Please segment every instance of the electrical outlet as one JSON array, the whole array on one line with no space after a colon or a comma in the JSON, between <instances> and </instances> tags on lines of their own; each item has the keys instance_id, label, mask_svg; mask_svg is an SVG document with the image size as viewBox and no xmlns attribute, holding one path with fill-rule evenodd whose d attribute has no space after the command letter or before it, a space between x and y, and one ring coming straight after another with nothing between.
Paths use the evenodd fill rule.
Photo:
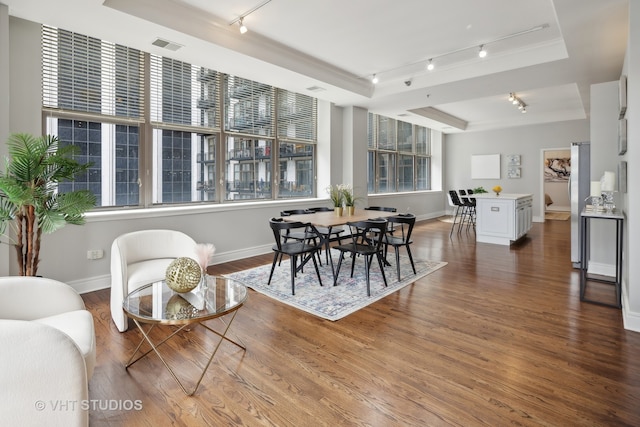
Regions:
<instances>
[{"instance_id":1,"label":"electrical outlet","mask_svg":"<svg viewBox=\"0 0 640 427\"><path fill-rule=\"evenodd\" d=\"M100 259L103 258L104 254L103 250L91 250L87 251L87 259L92 260Z\"/></svg>"}]
</instances>

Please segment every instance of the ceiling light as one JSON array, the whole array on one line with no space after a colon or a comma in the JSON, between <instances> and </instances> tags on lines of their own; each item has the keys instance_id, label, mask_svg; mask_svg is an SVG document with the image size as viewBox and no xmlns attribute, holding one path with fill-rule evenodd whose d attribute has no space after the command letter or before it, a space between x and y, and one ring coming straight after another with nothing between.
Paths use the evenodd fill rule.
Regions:
<instances>
[{"instance_id":1,"label":"ceiling light","mask_svg":"<svg viewBox=\"0 0 640 427\"><path fill-rule=\"evenodd\" d=\"M241 34L245 34L248 30L246 26L243 23L243 19L254 12L261 8L270 2L272 1L270 0L264 0L263 2L257 5L243 14L239 15L239 17L233 20L228 24L230 25L234 25L235 23L239 23L239 29Z\"/></svg>"},{"instance_id":2,"label":"ceiling light","mask_svg":"<svg viewBox=\"0 0 640 427\"><path fill-rule=\"evenodd\" d=\"M432 71L434 68L434 63L433 65L432 58L431 60L430 58L427 66L427 70Z\"/></svg>"},{"instance_id":3,"label":"ceiling light","mask_svg":"<svg viewBox=\"0 0 640 427\"><path fill-rule=\"evenodd\" d=\"M373 84L377 84L379 81L379 80L376 75L375 73L374 75L373 75L371 80Z\"/></svg>"},{"instance_id":4,"label":"ceiling light","mask_svg":"<svg viewBox=\"0 0 640 427\"><path fill-rule=\"evenodd\" d=\"M480 45L480 49L478 54L480 58L482 58L486 57L487 53L488 52L484 49L484 45Z\"/></svg>"},{"instance_id":5,"label":"ceiling light","mask_svg":"<svg viewBox=\"0 0 640 427\"><path fill-rule=\"evenodd\" d=\"M526 108L527 104L520 98L514 93L513 92L509 94L509 100L513 105L517 105L517 107L522 113L526 113Z\"/></svg>"}]
</instances>

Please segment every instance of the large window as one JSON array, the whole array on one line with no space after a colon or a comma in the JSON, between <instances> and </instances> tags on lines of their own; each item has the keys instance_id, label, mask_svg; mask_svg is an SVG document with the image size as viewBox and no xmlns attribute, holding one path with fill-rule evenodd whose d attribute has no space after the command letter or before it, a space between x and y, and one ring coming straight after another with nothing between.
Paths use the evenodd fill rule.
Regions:
<instances>
[{"instance_id":1,"label":"large window","mask_svg":"<svg viewBox=\"0 0 640 427\"><path fill-rule=\"evenodd\" d=\"M368 122L368 190L369 194L413 191L430 189L430 133L428 128L374 114L369 113Z\"/></svg>"},{"instance_id":2,"label":"large window","mask_svg":"<svg viewBox=\"0 0 640 427\"><path fill-rule=\"evenodd\" d=\"M315 195L315 159L317 136L317 101L313 98L173 59L155 55L56 28L43 27L43 113L46 117L47 133L59 136L61 143L77 146L76 160L93 164L87 173L61 185L59 191L90 189L103 207L146 206L208 201L221 202L238 200L307 197ZM152 167L150 173L140 173Z\"/></svg>"},{"instance_id":3,"label":"large window","mask_svg":"<svg viewBox=\"0 0 640 427\"><path fill-rule=\"evenodd\" d=\"M220 131L220 107L218 102L220 90L220 75L215 71L173 59L150 55L150 113L153 130L152 134L153 158L152 203L159 204L181 203L216 200L216 168L215 161L216 141Z\"/></svg>"}]
</instances>

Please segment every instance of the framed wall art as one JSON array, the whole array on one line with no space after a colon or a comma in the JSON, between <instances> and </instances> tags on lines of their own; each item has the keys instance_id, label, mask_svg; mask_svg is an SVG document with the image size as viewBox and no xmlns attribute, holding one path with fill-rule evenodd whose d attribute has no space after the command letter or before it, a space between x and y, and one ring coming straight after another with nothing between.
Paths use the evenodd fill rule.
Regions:
<instances>
[{"instance_id":1,"label":"framed wall art","mask_svg":"<svg viewBox=\"0 0 640 427\"><path fill-rule=\"evenodd\" d=\"M618 168L618 188L621 193L626 193L627 191L627 162L625 161L620 161Z\"/></svg>"},{"instance_id":2,"label":"framed wall art","mask_svg":"<svg viewBox=\"0 0 640 427\"><path fill-rule=\"evenodd\" d=\"M621 155L625 154L627 150L627 119L620 119L618 123L618 154Z\"/></svg>"},{"instance_id":3,"label":"framed wall art","mask_svg":"<svg viewBox=\"0 0 640 427\"><path fill-rule=\"evenodd\" d=\"M490 155L472 155L471 160L471 179L500 179L500 154L492 154Z\"/></svg>"},{"instance_id":4,"label":"framed wall art","mask_svg":"<svg viewBox=\"0 0 640 427\"><path fill-rule=\"evenodd\" d=\"M620 119L624 118L626 112L627 106L627 78L625 75L621 75L619 82L619 117Z\"/></svg>"}]
</instances>

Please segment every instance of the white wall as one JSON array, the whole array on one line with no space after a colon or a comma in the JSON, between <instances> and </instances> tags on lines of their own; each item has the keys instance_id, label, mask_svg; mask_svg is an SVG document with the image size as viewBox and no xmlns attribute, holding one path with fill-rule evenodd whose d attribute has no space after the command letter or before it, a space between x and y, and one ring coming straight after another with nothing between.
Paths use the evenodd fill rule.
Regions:
<instances>
[{"instance_id":1,"label":"white wall","mask_svg":"<svg viewBox=\"0 0 640 427\"><path fill-rule=\"evenodd\" d=\"M9 135L9 104L10 72L9 61L10 57L9 50L9 21L8 8L5 4L0 4L0 141L5 141ZM0 244L0 276L9 274L9 246L5 244ZM4 144L0 144L0 157L6 156L6 148Z\"/></svg>"},{"instance_id":2,"label":"white wall","mask_svg":"<svg viewBox=\"0 0 640 427\"><path fill-rule=\"evenodd\" d=\"M618 81L591 85L590 139L591 181L599 181L606 171L612 171L617 173L618 157L618 145L617 141L618 131L619 103L618 98ZM616 226L615 221L591 220L590 235L591 241L589 270L595 274L614 276L615 272L616 251L615 244ZM619 194L615 194L616 204L620 205Z\"/></svg>"},{"instance_id":3,"label":"white wall","mask_svg":"<svg viewBox=\"0 0 640 427\"><path fill-rule=\"evenodd\" d=\"M620 194L621 204L626 214L625 235L625 249L623 257L623 312L625 328L640 332L640 265L637 261L640 257L640 222L637 214L640 210L640 194L635 190L635 186L640 184L640 168L636 167L640 164L640 137L640 3L629 1L629 34L625 64L623 72L628 78L627 91L628 105L626 115L628 126L628 152L620 159L628 162L628 177L627 186L629 191L625 194Z\"/></svg>"},{"instance_id":4,"label":"white wall","mask_svg":"<svg viewBox=\"0 0 640 427\"><path fill-rule=\"evenodd\" d=\"M505 193L530 193L534 195L534 208L533 213L535 221L544 221L544 191L542 187L542 149L569 149L572 142L589 140L589 125L587 120L577 120L531 126L519 127L491 131L464 133L446 135L444 144L445 154L445 179L444 190L474 188L482 185L488 192L494 185L500 185ZM471 156L475 154L501 154L501 179L471 179ZM521 158L521 179L507 179L507 155L511 154L519 154Z\"/></svg>"}]
</instances>

